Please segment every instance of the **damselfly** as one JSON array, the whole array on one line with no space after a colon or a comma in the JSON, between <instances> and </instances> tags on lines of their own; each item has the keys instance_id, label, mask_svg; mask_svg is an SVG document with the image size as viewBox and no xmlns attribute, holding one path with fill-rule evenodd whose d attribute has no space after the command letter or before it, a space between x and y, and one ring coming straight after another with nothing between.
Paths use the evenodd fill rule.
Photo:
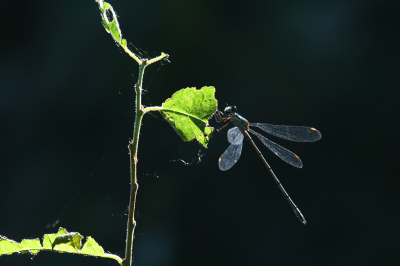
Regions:
<instances>
[{"instance_id":1,"label":"damselfly","mask_svg":"<svg viewBox=\"0 0 400 266\"><path fill-rule=\"evenodd\" d=\"M273 142L257 132L249 128L250 126L258 128L272 135L280 138L297 142L311 142L318 141L322 137L320 132L316 129L311 127L299 126L276 125L261 123L250 123L244 118L238 114L235 106L233 107L229 106L225 108L224 112L218 111L215 113L215 117L218 122L227 123L219 129L217 129L218 132L222 130L232 123L236 127L229 129L228 134L227 134L230 145L227 150L223 153L219 159L219 166L220 170L225 171L231 168L239 159L242 149L243 139L246 139L252 145L274 179L276 183L298 218L303 224L306 224L306 220L298 208L294 203L286 191L257 147L250 136L249 132L257 136L264 145L268 148L276 155L284 161L298 168L302 168L303 164L298 156L290 151Z\"/></svg>"}]
</instances>

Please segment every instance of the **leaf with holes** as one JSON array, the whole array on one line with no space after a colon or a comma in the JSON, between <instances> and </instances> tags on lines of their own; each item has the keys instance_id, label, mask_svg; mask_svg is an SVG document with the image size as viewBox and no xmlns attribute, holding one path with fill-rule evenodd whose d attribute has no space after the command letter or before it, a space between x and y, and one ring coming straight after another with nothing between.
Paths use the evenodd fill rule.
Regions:
<instances>
[{"instance_id":1,"label":"leaf with holes","mask_svg":"<svg viewBox=\"0 0 400 266\"><path fill-rule=\"evenodd\" d=\"M117 18L117 16L111 5L105 2L103 2L103 6L100 6L101 13L102 19L102 23L106 31L111 34L114 40L133 58L139 63L139 65L142 63L140 59L133 53L128 49L126 39L124 39L123 40L121 31ZM112 19L110 23L109 20L107 16L107 12L108 12L112 15ZM162 55L166 56L163 52Z\"/></svg>"},{"instance_id":2,"label":"leaf with holes","mask_svg":"<svg viewBox=\"0 0 400 266\"><path fill-rule=\"evenodd\" d=\"M43 238L43 247L38 238L32 240L26 239L19 243L2 236L0 236L0 255L9 255L15 253L20 253L24 254L26 253L37 254L40 250L49 251L56 251L62 253L69 253L87 255L98 257L109 258L117 260L122 265L122 259L116 255L104 253L103 248L97 244L95 240L89 236L83 246L83 248L81 243L83 236L76 232L67 232L64 228L60 228L57 234L45 234Z\"/></svg>"},{"instance_id":3,"label":"leaf with holes","mask_svg":"<svg viewBox=\"0 0 400 266\"><path fill-rule=\"evenodd\" d=\"M208 125L208 121L212 114L216 111L217 105L217 101L215 98L215 87L204 87L199 90L195 88L189 88L183 89L173 94L172 98L166 100L162 105L162 109L160 112L169 123L182 138L185 141L190 141L195 139L206 147L210 139L213 128Z\"/></svg>"},{"instance_id":4,"label":"leaf with holes","mask_svg":"<svg viewBox=\"0 0 400 266\"><path fill-rule=\"evenodd\" d=\"M123 38L121 41L122 36L118 21L116 18L116 15L112 7L112 6L105 2L103 4L104 9L100 7L101 11L102 21L104 27L107 32L111 34L114 39L117 43L122 44L122 40L124 40ZM112 21L108 22L107 14L106 13L108 9L112 15ZM125 47L126 45L126 40L125 42Z\"/></svg>"}]
</instances>

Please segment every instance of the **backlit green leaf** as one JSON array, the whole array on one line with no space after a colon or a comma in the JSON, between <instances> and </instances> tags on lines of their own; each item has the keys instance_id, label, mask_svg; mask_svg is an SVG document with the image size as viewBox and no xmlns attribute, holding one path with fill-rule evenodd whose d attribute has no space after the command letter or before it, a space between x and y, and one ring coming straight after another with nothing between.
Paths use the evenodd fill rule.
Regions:
<instances>
[{"instance_id":1,"label":"backlit green leaf","mask_svg":"<svg viewBox=\"0 0 400 266\"><path fill-rule=\"evenodd\" d=\"M4 237L2 237L0 241L0 256L3 255L9 255L16 252L20 252L24 249L18 245L20 244L12 240L10 240Z\"/></svg>"},{"instance_id":2,"label":"backlit green leaf","mask_svg":"<svg viewBox=\"0 0 400 266\"><path fill-rule=\"evenodd\" d=\"M27 253L36 254L42 250L53 251L70 253L94 256L99 257L115 259L120 264L122 264L122 259L116 255L104 253L103 248L97 244L97 243L92 237L88 236L83 248L81 243L83 236L76 232L68 233L64 228L60 228L57 234L46 234L43 238L43 248L39 239L26 239L19 243L1 236L0 243L0 255L9 255L15 253Z\"/></svg>"},{"instance_id":3,"label":"backlit green leaf","mask_svg":"<svg viewBox=\"0 0 400 266\"><path fill-rule=\"evenodd\" d=\"M173 94L172 98L166 100L162 105L161 113L164 117L181 137L185 141L190 141L194 139L200 142L203 146L207 146L213 130L213 128L208 125L208 121L211 115L216 111L217 105L217 101L215 98L215 87L204 87L198 91L196 88L189 88L183 89Z\"/></svg>"},{"instance_id":4,"label":"backlit green leaf","mask_svg":"<svg viewBox=\"0 0 400 266\"><path fill-rule=\"evenodd\" d=\"M120 28L117 18L117 17L111 5L105 2L103 2L103 7L100 6L101 13L102 19L102 23L106 31L111 34L113 38L127 53L139 63L139 66L143 62L133 53L128 49L126 40L122 38L122 34ZM109 22L106 12L108 11L112 16L112 20L110 21Z\"/></svg>"},{"instance_id":5,"label":"backlit green leaf","mask_svg":"<svg viewBox=\"0 0 400 266\"><path fill-rule=\"evenodd\" d=\"M105 2L104 1L103 6L105 8L101 8L101 13L103 26L104 26L107 32L111 33L111 34L116 42L121 43L121 39L122 35L119 26L118 21L116 18L116 16L112 6ZM106 15L107 9L111 13L113 17L111 22L108 22L108 19Z\"/></svg>"}]
</instances>

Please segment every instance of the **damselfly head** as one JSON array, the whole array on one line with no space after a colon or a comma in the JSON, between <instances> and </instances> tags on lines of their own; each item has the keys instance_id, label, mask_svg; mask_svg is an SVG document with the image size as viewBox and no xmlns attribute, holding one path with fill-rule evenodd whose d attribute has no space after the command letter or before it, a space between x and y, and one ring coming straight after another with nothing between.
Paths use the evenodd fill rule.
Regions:
<instances>
[{"instance_id":1,"label":"damselfly head","mask_svg":"<svg viewBox=\"0 0 400 266\"><path fill-rule=\"evenodd\" d=\"M236 106L229 106L224 109L225 116L230 117L237 112L237 110Z\"/></svg>"}]
</instances>

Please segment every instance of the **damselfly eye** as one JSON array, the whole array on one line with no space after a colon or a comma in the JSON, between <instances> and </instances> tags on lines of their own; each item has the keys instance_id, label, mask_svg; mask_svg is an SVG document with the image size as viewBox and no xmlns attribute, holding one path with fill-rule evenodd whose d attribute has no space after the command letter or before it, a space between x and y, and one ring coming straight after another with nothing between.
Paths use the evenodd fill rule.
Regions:
<instances>
[{"instance_id":1,"label":"damselfly eye","mask_svg":"<svg viewBox=\"0 0 400 266\"><path fill-rule=\"evenodd\" d=\"M227 116L231 116L233 112L232 109L232 108L233 107L229 106L225 108L224 111L225 115Z\"/></svg>"},{"instance_id":2,"label":"damselfly eye","mask_svg":"<svg viewBox=\"0 0 400 266\"><path fill-rule=\"evenodd\" d=\"M237 112L237 110L236 106L233 106L232 109L233 112Z\"/></svg>"}]
</instances>

